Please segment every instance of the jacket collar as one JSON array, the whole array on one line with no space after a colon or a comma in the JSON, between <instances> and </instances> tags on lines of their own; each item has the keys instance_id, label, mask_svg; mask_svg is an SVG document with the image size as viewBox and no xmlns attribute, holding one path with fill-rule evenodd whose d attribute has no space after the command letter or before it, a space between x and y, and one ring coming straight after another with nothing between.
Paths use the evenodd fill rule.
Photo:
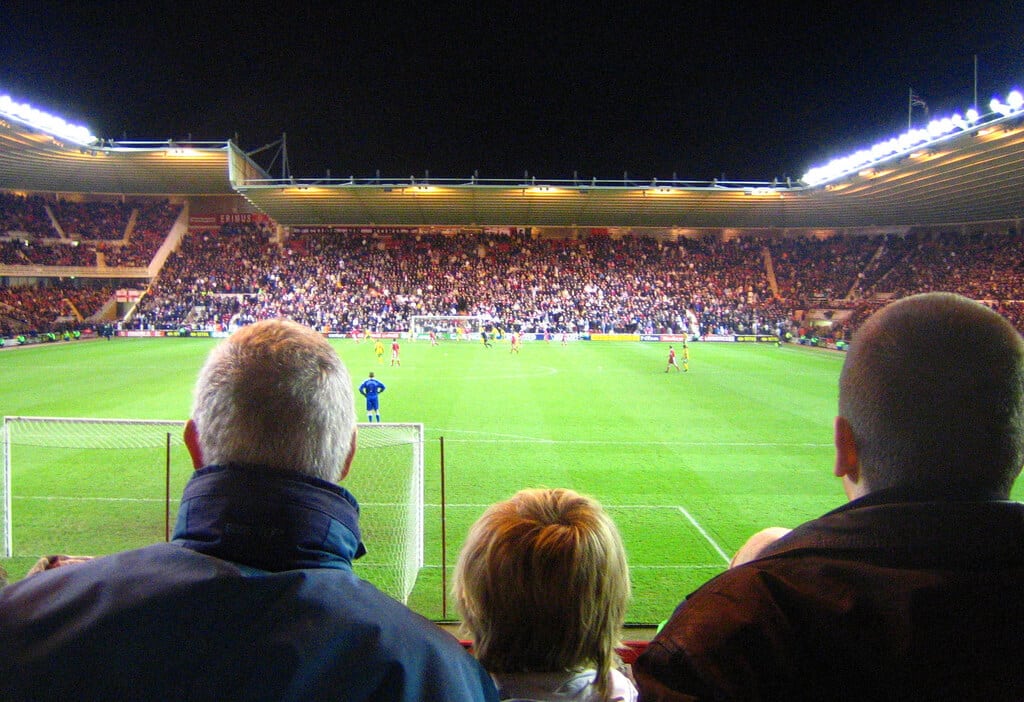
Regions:
<instances>
[{"instance_id":1,"label":"jacket collar","mask_svg":"<svg viewBox=\"0 0 1024 702\"><path fill-rule=\"evenodd\" d=\"M343 487L310 476L259 466L229 464L207 466L195 472L184 489L173 538L174 542L195 551L268 571L279 571L311 567L350 568L351 561L365 554L358 523L359 507L355 497Z\"/></svg>"}]
</instances>

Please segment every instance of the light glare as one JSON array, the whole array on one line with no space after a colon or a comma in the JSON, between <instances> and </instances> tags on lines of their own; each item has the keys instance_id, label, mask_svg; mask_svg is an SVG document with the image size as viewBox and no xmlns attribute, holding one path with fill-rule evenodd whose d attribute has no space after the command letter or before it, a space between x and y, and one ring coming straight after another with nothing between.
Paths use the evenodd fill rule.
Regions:
<instances>
[{"instance_id":1,"label":"light glare","mask_svg":"<svg viewBox=\"0 0 1024 702\"><path fill-rule=\"evenodd\" d=\"M17 103L8 95L0 95L0 114L6 115L42 131L78 144L86 145L95 143L97 139L86 127L67 123L64 119L37 109L26 103Z\"/></svg>"},{"instance_id":2,"label":"light glare","mask_svg":"<svg viewBox=\"0 0 1024 702\"><path fill-rule=\"evenodd\" d=\"M976 109L972 108L965 112L966 118L957 113L952 116L933 120L924 128L910 129L905 133L856 152L848 156L837 158L822 166L811 168L802 178L803 182L809 185L819 185L845 175L862 172L884 159L916 149L920 145L934 141L957 131L965 131L974 127L981 118ZM989 104L990 114L1005 117L1024 111L1024 93L1018 90L1012 90L1006 97L1005 103L998 98L993 98Z\"/></svg>"}]
</instances>

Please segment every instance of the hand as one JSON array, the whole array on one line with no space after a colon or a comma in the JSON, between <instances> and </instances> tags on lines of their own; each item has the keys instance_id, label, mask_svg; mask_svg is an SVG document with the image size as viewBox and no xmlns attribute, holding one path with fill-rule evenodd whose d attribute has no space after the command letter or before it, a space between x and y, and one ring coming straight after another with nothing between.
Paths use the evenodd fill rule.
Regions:
<instances>
[{"instance_id":1,"label":"hand","mask_svg":"<svg viewBox=\"0 0 1024 702\"><path fill-rule=\"evenodd\" d=\"M758 558L765 549L790 532L791 529L780 527L769 527L754 534L743 544L730 561L730 568L742 565Z\"/></svg>"}]
</instances>

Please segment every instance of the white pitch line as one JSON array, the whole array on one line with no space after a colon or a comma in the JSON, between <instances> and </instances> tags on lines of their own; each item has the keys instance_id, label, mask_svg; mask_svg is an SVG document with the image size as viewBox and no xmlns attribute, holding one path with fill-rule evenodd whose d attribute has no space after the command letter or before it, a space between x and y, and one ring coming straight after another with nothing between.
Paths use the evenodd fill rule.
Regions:
<instances>
[{"instance_id":1,"label":"white pitch line","mask_svg":"<svg viewBox=\"0 0 1024 702\"><path fill-rule=\"evenodd\" d=\"M84 502L165 502L163 498L106 497L102 496L60 496L38 495L12 495L12 499L21 500ZM673 505L643 505L632 504L628 505L606 505L609 510L633 510L678 509ZM468 509L486 509L493 503L446 503L445 508ZM405 507L408 503L359 501L360 507ZM434 509L442 507L440 503L426 502L423 507ZM170 500L177 503L180 497L174 496Z\"/></svg>"},{"instance_id":2,"label":"white pitch line","mask_svg":"<svg viewBox=\"0 0 1024 702\"><path fill-rule=\"evenodd\" d=\"M832 443L822 442L733 442L713 441L703 442L681 441L648 441L626 440L580 440L574 439L564 440L525 436L512 438L473 438L469 439L455 438L446 438L446 443L475 443L496 444L528 442L549 444L631 446L707 447L768 448L779 448L783 447L800 448L825 448L832 447ZM443 430L431 430L435 433L444 434Z\"/></svg>"},{"instance_id":3,"label":"white pitch line","mask_svg":"<svg viewBox=\"0 0 1024 702\"><path fill-rule=\"evenodd\" d=\"M430 429L431 432L437 433L442 435L448 433L466 434L479 435L485 437L500 437L505 440L510 441L538 441L537 437L516 434L504 433L499 433L487 431L468 430L460 429ZM457 439L451 438L450 441L454 441L471 442L476 439ZM485 438L480 441L489 441L493 439Z\"/></svg>"},{"instance_id":4,"label":"white pitch line","mask_svg":"<svg viewBox=\"0 0 1024 702\"><path fill-rule=\"evenodd\" d=\"M723 566L719 563L709 564L687 564L665 565L638 565L630 563L629 566L629 571L646 570L677 570L681 571L694 570L721 570ZM441 564L432 563L427 563L422 566L424 569L441 570ZM446 566L450 571L455 565L450 563Z\"/></svg>"},{"instance_id":5,"label":"white pitch line","mask_svg":"<svg viewBox=\"0 0 1024 702\"><path fill-rule=\"evenodd\" d=\"M100 502L127 502L162 503L166 500L160 498L98 497L76 496L25 496L13 495L12 499L23 500ZM614 505L613 509L678 509L713 547L727 565L731 559L684 507L667 505ZM687 564L685 565L630 565L632 570L699 570L720 568L719 564ZM486 509L490 504L453 503L446 506L458 508ZM362 507L383 506L404 506L394 503L361 503ZM424 507L440 507L435 503L427 503ZM425 565L429 568L439 568L440 566ZM172 502L177 502L177 498L172 498Z\"/></svg>"},{"instance_id":6,"label":"white pitch line","mask_svg":"<svg viewBox=\"0 0 1024 702\"><path fill-rule=\"evenodd\" d=\"M162 498L142 498L120 497L100 497L78 496L36 496L12 495L12 499L19 500L67 501L87 501L110 502L155 502L162 503L166 501ZM172 498L172 501L177 501L177 498Z\"/></svg>"},{"instance_id":7,"label":"white pitch line","mask_svg":"<svg viewBox=\"0 0 1024 702\"><path fill-rule=\"evenodd\" d=\"M683 506L677 506L677 508L704 537L728 565L731 559L710 535Z\"/></svg>"}]
</instances>

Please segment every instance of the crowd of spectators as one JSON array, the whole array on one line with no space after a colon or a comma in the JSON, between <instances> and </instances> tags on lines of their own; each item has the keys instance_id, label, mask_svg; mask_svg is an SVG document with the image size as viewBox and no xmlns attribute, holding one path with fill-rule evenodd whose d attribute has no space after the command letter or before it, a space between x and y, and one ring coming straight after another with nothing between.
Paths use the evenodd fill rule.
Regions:
<instances>
[{"instance_id":1,"label":"crowd of spectators","mask_svg":"<svg viewBox=\"0 0 1024 702\"><path fill-rule=\"evenodd\" d=\"M253 303L267 273L272 267L280 265L282 251L270 243L271 232L268 228L253 224L227 224L217 232L200 231L187 235L182 241L180 248L169 256L162 269L158 281L154 284L133 318L132 324L139 328L176 328L186 323L202 326L225 324L237 315L244 313L243 307Z\"/></svg>"},{"instance_id":2,"label":"crowd of spectators","mask_svg":"<svg viewBox=\"0 0 1024 702\"><path fill-rule=\"evenodd\" d=\"M0 193L0 264L89 267L98 265L97 251L102 251L106 266L146 267L166 237L182 208L165 200L120 201L93 201L47 200L39 195L29 197Z\"/></svg>"},{"instance_id":3,"label":"crowd of spectators","mask_svg":"<svg viewBox=\"0 0 1024 702\"><path fill-rule=\"evenodd\" d=\"M96 266L96 250L94 246L83 245L75 241L68 241L57 244L41 243L31 240L11 240L9 241L0 241L0 264L9 265L75 266L80 267Z\"/></svg>"},{"instance_id":4,"label":"crowd of spectators","mask_svg":"<svg viewBox=\"0 0 1024 702\"><path fill-rule=\"evenodd\" d=\"M779 293L782 298L796 302L841 300L846 297L865 269L879 246L879 242L873 238L847 236L823 239L811 238L782 238L771 240L769 245Z\"/></svg>"},{"instance_id":5,"label":"crowd of spectators","mask_svg":"<svg viewBox=\"0 0 1024 702\"><path fill-rule=\"evenodd\" d=\"M415 315L473 315L491 318L497 326L527 331L610 332L676 332L700 329L702 333L760 330L770 331L787 322L787 311L773 300L763 273L759 272L760 248L739 239L725 243L708 240L667 242L648 237L560 239L537 239L521 234L444 234L339 236L326 233L297 235L278 247L265 229L250 225L222 230L219 234L198 233L187 236L180 251L170 257L134 319L136 326L175 327L185 324L230 324L235 314L257 319L283 315L320 329L406 330Z\"/></svg>"},{"instance_id":6,"label":"crowd of spectators","mask_svg":"<svg viewBox=\"0 0 1024 702\"><path fill-rule=\"evenodd\" d=\"M98 246L104 253L106 265L113 267L125 266L130 267L144 267L148 265L168 235L172 226L182 210L181 205L175 205L165 200L156 202L149 202L135 206L136 213L135 220L126 244L118 246L102 243Z\"/></svg>"},{"instance_id":7,"label":"crowd of spectators","mask_svg":"<svg viewBox=\"0 0 1024 702\"><path fill-rule=\"evenodd\" d=\"M419 234L335 235L324 233L297 235L278 248L264 229L236 227L219 234L191 235L155 286L138 322L156 327L190 323L228 325L236 314L255 319L284 315L321 329L408 329L411 316L468 314L492 317L497 325L529 331L623 332L770 333L789 329L795 311L815 307L847 309L853 312L822 336L845 336L886 300L925 290L947 290L985 301L1015 319L1022 316L1017 301L1024 298L1024 238L1008 232L967 235L929 232L899 236L855 236L809 239L754 237L665 240L641 235L616 239L599 235L573 239L543 239L520 234ZM765 261L771 260L778 285L773 291Z\"/></svg>"},{"instance_id":8,"label":"crowd of spectators","mask_svg":"<svg viewBox=\"0 0 1024 702\"><path fill-rule=\"evenodd\" d=\"M7 337L23 334L41 333L81 328L85 319L99 312L112 297L114 290L110 285L83 285L70 281L54 281L45 286L35 287L20 287L0 286L0 336Z\"/></svg>"},{"instance_id":9,"label":"crowd of spectators","mask_svg":"<svg viewBox=\"0 0 1024 702\"><path fill-rule=\"evenodd\" d=\"M47 209L45 200L42 196L34 195L29 197L0 192L0 235L12 233L21 234L26 234L37 237L53 237L57 236Z\"/></svg>"},{"instance_id":10,"label":"crowd of spectators","mask_svg":"<svg viewBox=\"0 0 1024 702\"><path fill-rule=\"evenodd\" d=\"M132 205L121 201L90 201L86 202L58 200L51 208L66 237L88 240L119 240L124 236L133 207Z\"/></svg>"},{"instance_id":11,"label":"crowd of spectators","mask_svg":"<svg viewBox=\"0 0 1024 702\"><path fill-rule=\"evenodd\" d=\"M902 235L803 238L763 236L672 238L637 235L618 238L595 233L575 238L535 237L525 233L409 233L393 230L297 233L277 243L266 224L228 224L215 231L193 231L168 259L129 323L139 328L213 327L283 315L322 330L407 330L417 315L472 315L490 318L496 326L524 331L632 333L770 334L794 331L793 318L810 307L849 310L819 335L842 339L885 300L927 290L947 290L985 301L1017 322L1024 318L1024 237L1011 233L912 232ZM97 250L106 266L147 266L168 235L182 208L165 201L127 202L73 202L0 194L0 227L35 235L0 241L0 263L87 267L97 265ZM65 313L44 289L24 323L44 328ZM55 220L75 241L53 239ZM20 288L13 297L24 298L28 293Z\"/></svg>"},{"instance_id":12,"label":"crowd of spectators","mask_svg":"<svg viewBox=\"0 0 1024 702\"><path fill-rule=\"evenodd\" d=\"M884 282L885 289L901 297L921 289L955 291L968 297L981 300L1006 300L1024 297L1021 293L1024 288L1024 238L1007 233L963 235L949 232L936 234L919 240L906 258L906 265L895 269Z\"/></svg>"}]
</instances>

